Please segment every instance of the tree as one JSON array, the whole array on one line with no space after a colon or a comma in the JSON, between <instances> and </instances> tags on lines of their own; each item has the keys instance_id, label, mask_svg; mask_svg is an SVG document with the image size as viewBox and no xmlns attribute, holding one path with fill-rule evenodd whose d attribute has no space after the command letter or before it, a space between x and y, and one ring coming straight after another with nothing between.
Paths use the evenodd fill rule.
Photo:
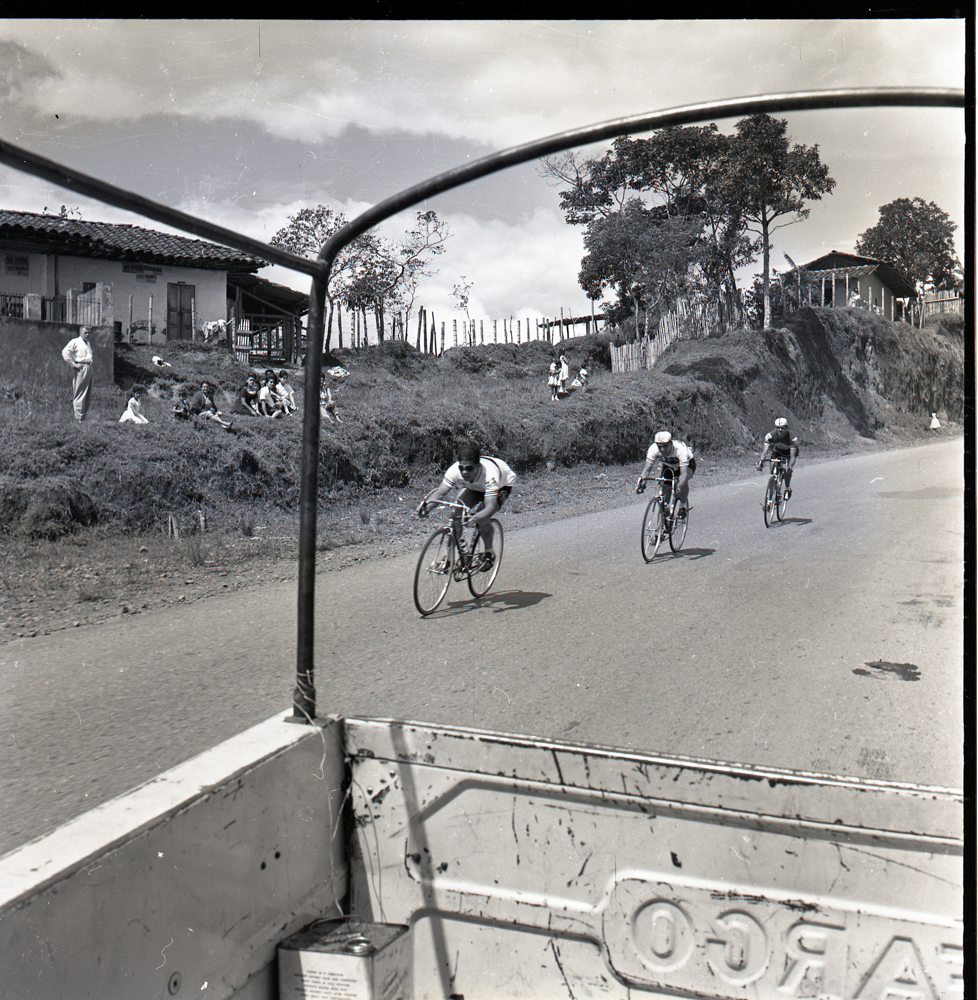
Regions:
<instances>
[{"instance_id":1,"label":"tree","mask_svg":"<svg viewBox=\"0 0 978 1000\"><path fill-rule=\"evenodd\" d=\"M466 316L466 335L465 342L468 343L469 329L471 322L469 311L470 293L474 284L463 275L458 283L453 286L452 296L460 310L464 312Z\"/></svg>"},{"instance_id":2,"label":"tree","mask_svg":"<svg viewBox=\"0 0 978 1000\"><path fill-rule=\"evenodd\" d=\"M635 320L635 332L638 337L639 312L644 308L647 323L650 309L672 303L689 288L691 271L700 264L705 247L698 237L701 223L695 219L669 218L658 220L651 218L653 213L636 197L620 211L592 221L583 240L587 253L582 261L579 282L591 299L598 299L606 286L618 291L619 301L630 299Z\"/></svg>"},{"instance_id":3,"label":"tree","mask_svg":"<svg viewBox=\"0 0 978 1000\"><path fill-rule=\"evenodd\" d=\"M652 243L660 246L669 232L681 245L688 239L703 245L695 255L696 272L688 275L689 288L704 283L715 291L736 289L735 270L756 257L754 242L746 233L746 224L739 205L728 203L724 170L729 140L713 125L662 129L648 139L617 138L603 157L586 159L573 152L544 160L543 176L567 187L559 195L567 223L587 226L592 254L582 262L581 285L592 299L599 297L602 283L617 289L622 300L634 297L628 272L635 267L635 226L641 223L660 230L652 235ZM621 248L620 274L612 278L616 253L610 242L618 231L629 245ZM682 235L679 239L674 227L661 228L667 220L684 220ZM611 219L629 216L623 226L608 225ZM634 208L635 203L644 207L644 215ZM670 283L678 276L671 271Z\"/></svg>"},{"instance_id":4,"label":"tree","mask_svg":"<svg viewBox=\"0 0 978 1000\"><path fill-rule=\"evenodd\" d=\"M722 183L726 190L726 203L739 206L750 230L759 234L763 261L763 282L764 324L770 319L770 239L772 231L806 219L811 211L805 207L805 201L818 200L834 188L835 182L828 174L828 167L820 162L818 146L791 145L787 133L787 122L764 114L756 114L738 121L735 127L736 134L730 138L729 150ZM788 220L775 225L777 219Z\"/></svg>"},{"instance_id":5,"label":"tree","mask_svg":"<svg viewBox=\"0 0 978 1000\"><path fill-rule=\"evenodd\" d=\"M315 258L325 241L347 223L345 216L323 205L318 205L315 209L303 208L289 218L288 224L277 232L270 241L271 245L281 247L300 256ZM324 350L329 350L333 319L337 300L341 298L344 290L356 280L358 271L366 267L378 252L376 236L368 232L343 248L334 262L326 288L327 312L324 341Z\"/></svg>"},{"instance_id":6,"label":"tree","mask_svg":"<svg viewBox=\"0 0 978 1000\"><path fill-rule=\"evenodd\" d=\"M409 302L412 307L418 280L430 274L431 258L443 252L450 232L434 211L417 212L415 228L407 231L400 242L385 241L373 232L366 233L341 249L334 262L326 290L328 309L323 349L329 348L334 313L337 301L365 311L373 306L377 315L377 329L380 340L385 336L384 311L387 304ZM325 241L347 223L344 215L319 204L315 209L304 208L289 218L288 224L276 233L270 242L301 256L315 258Z\"/></svg>"},{"instance_id":7,"label":"tree","mask_svg":"<svg viewBox=\"0 0 978 1000\"><path fill-rule=\"evenodd\" d=\"M408 231L399 243L378 239L372 259L361 261L345 293L344 299L350 307L365 311L370 307L374 308L378 340L384 340L386 335L385 313L386 307L407 312L404 318L405 327L409 322L418 284L421 278L432 274L431 265L432 258L444 252L446 243L451 234L447 224L440 220L433 210L416 214L416 227Z\"/></svg>"},{"instance_id":8,"label":"tree","mask_svg":"<svg viewBox=\"0 0 978 1000\"><path fill-rule=\"evenodd\" d=\"M934 289L952 289L959 284L960 262L955 255L953 234L958 226L934 203L915 198L899 198L879 208L879 223L859 235L854 247L858 254L884 261L896 267L913 281L919 291L928 286Z\"/></svg>"}]
</instances>

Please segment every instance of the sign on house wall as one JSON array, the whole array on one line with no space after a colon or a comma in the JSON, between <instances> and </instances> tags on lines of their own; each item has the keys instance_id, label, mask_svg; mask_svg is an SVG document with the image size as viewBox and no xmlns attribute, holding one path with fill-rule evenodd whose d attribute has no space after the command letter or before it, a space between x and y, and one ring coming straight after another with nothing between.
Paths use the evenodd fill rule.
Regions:
<instances>
[{"instance_id":1,"label":"sign on house wall","mask_svg":"<svg viewBox=\"0 0 978 1000\"><path fill-rule=\"evenodd\" d=\"M123 263L122 268L123 274L131 274L136 282L141 282L149 284L156 284L163 273L163 268L159 266L144 264L127 264Z\"/></svg>"}]
</instances>

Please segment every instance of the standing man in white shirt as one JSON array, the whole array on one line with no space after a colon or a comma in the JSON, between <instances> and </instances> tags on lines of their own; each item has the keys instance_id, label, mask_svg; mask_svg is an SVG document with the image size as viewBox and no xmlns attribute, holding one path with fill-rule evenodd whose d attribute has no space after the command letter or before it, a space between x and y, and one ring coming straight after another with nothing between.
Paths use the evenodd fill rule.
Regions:
<instances>
[{"instance_id":1,"label":"standing man in white shirt","mask_svg":"<svg viewBox=\"0 0 978 1000\"><path fill-rule=\"evenodd\" d=\"M84 420L89 407L92 376L93 353L90 343L90 330L88 326L82 326L77 337L68 342L62 353L63 359L74 370L73 387L73 397L74 419L80 422Z\"/></svg>"}]
</instances>

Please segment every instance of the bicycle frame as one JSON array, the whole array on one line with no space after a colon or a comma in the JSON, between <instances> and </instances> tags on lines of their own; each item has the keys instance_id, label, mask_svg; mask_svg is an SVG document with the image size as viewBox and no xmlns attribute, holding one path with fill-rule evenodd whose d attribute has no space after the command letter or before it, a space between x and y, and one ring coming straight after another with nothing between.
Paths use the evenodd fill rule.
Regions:
<instances>
[{"instance_id":1,"label":"bicycle frame","mask_svg":"<svg viewBox=\"0 0 978 1000\"><path fill-rule=\"evenodd\" d=\"M466 545L470 549L474 547L479 535L479 525L472 526L472 516L475 511L459 501L446 501L438 499L425 501L426 503L436 505L453 511L450 519L450 523L456 545L460 553L466 552ZM473 528L473 534L471 542L467 542L464 536L465 529Z\"/></svg>"},{"instance_id":2,"label":"bicycle frame","mask_svg":"<svg viewBox=\"0 0 978 1000\"><path fill-rule=\"evenodd\" d=\"M63 165L0 139L0 162L60 186L201 237L248 252L312 277L308 320L301 479L297 612L296 683L293 696L295 722L313 723L316 713L313 652L314 637L320 424L319 392L325 331L326 288L334 260L342 248L386 219L427 199L503 169L580 146L635 133L745 115L862 107L911 107L966 108L967 100L964 90L941 88L857 88L760 95L684 106L611 120L550 136L495 153L429 179L374 205L328 239L314 262L166 206Z\"/></svg>"}]
</instances>

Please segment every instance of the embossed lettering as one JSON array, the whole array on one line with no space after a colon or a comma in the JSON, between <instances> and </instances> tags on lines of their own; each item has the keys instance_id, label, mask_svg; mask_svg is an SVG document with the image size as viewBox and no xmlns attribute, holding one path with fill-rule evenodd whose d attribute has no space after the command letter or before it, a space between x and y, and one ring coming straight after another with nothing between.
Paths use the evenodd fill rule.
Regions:
<instances>
[{"instance_id":1,"label":"embossed lettering","mask_svg":"<svg viewBox=\"0 0 978 1000\"><path fill-rule=\"evenodd\" d=\"M854 1000L939 1000L927 976L916 948L910 939L895 937L890 943L867 977Z\"/></svg>"},{"instance_id":2,"label":"embossed lettering","mask_svg":"<svg viewBox=\"0 0 978 1000\"><path fill-rule=\"evenodd\" d=\"M940 954L941 959L950 966L949 977L952 987L956 989L963 989L963 948L952 944L942 944Z\"/></svg>"},{"instance_id":3,"label":"embossed lettering","mask_svg":"<svg viewBox=\"0 0 978 1000\"><path fill-rule=\"evenodd\" d=\"M649 968L663 972L678 969L688 961L694 945L694 930L689 918L679 906L668 900L658 899L640 908L634 918L633 931L635 948L642 960Z\"/></svg>"},{"instance_id":4,"label":"embossed lettering","mask_svg":"<svg viewBox=\"0 0 978 1000\"><path fill-rule=\"evenodd\" d=\"M802 921L791 927L785 936L786 960L791 961L778 985L778 990L790 997L841 996L843 991L841 976L845 963L845 928Z\"/></svg>"},{"instance_id":5,"label":"embossed lettering","mask_svg":"<svg viewBox=\"0 0 978 1000\"><path fill-rule=\"evenodd\" d=\"M734 985L742 986L759 978L767 968L769 957L767 936L762 926L750 915L741 911L729 911L713 921L715 937L707 941L707 959L709 966L714 973Z\"/></svg>"}]
</instances>

